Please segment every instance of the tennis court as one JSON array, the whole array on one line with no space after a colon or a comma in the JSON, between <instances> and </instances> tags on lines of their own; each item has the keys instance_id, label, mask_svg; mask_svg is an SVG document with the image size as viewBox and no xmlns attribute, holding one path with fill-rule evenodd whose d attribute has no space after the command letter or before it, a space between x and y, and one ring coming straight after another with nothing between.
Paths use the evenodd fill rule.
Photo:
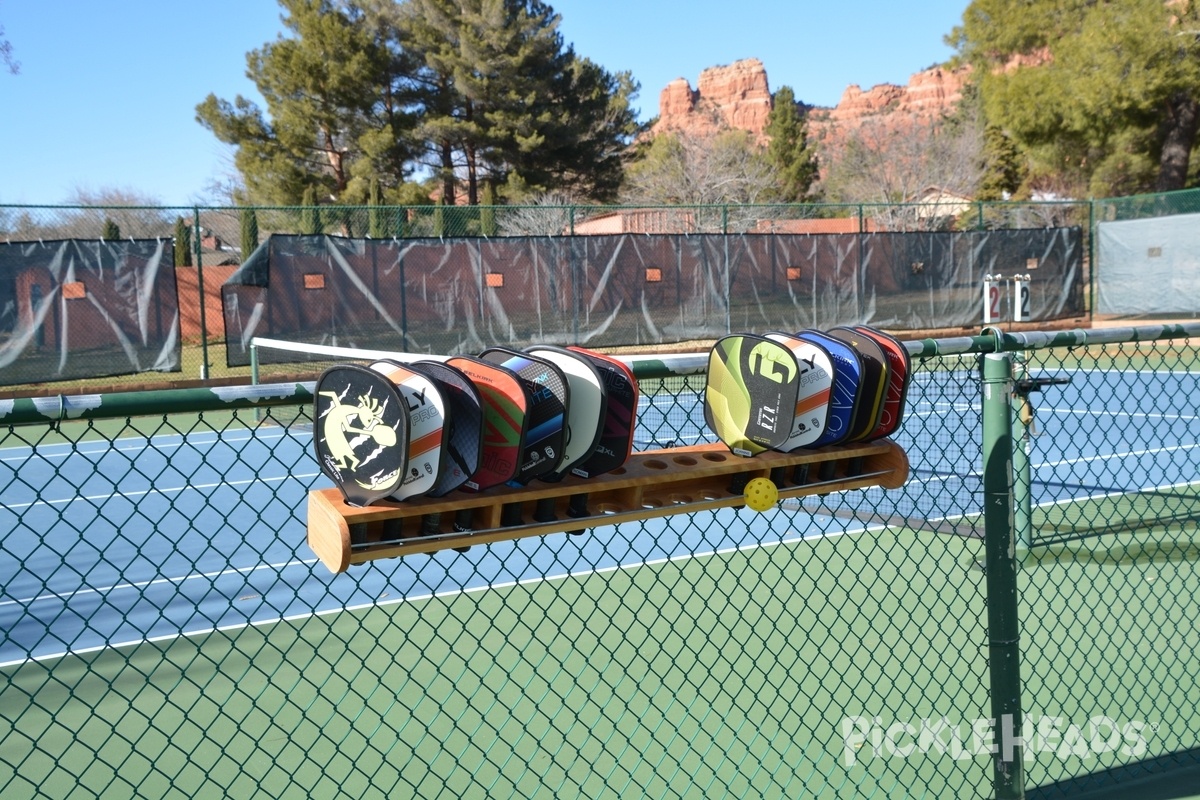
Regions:
<instances>
[{"instance_id":1,"label":"tennis court","mask_svg":"<svg viewBox=\"0 0 1200 800\"><path fill-rule=\"evenodd\" d=\"M303 415L285 425L241 417L100 440L64 432L66 441L0 448L3 542L0 662L16 688L41 665L88 664L79 677L109 675L107 702L137 707L169 692L168 714L201 707L213 692L239 698L248 677L263 685L240 723L262 734L248 742L259 792L271 777L312 793L359 795L390 780L423 797L558 789L592 797L619 790L657 796L671 793L672 775L692 792L852 794L854 783L923 789L931 797L989 792L991 760L985 755L844 761L841 717L858 712L970 720L987 716L981 558L979 400L972 358L947 358L917 373L898 441L910 454L912 477L900 491L865 490L792 501L766 514L728 509L592 531L379 562L338 577L327 573L305 546L304 501L309 489L328 486L311 455L311 428ZM1039 394L1031 454L1035 533L1054 543L1025 570L1032 637L1078 636L1050 584L1142 568L1129 547L1106 560L1070 542L1103 518L1113 536L1147 528L1181 566L1155 584L1117 580L1095 603L1132 593L1150 604L1199 592L1194 549L1200 421L1190 401L1200 374L1186 369L1054 365L1052 372L1073 381ZM666 379L662 391L643 393L638 446L647 449L704 440L700 378ZM1073 655L1030 656L1034 707L1050 714L1080 689L1051 679ZM1167 749L1195 746L1188 712L1158 709ZM196 751L163 743L163 761L145 768L144 785L189 768ZM1142 661L1099 616L1086 627L1094 651ZM175 666L162 689L115 689L141 662ZM201 748L245 738L228 714L212 712L214 724L191 734ZM63 749L98 747L82 723L51 726ZM1114 401L1114 387L1135 381L1153 386L1156 405ZM8 720L49 708L43 690L18 693ZM134 742L163 738L160 711L141 711ZM1106 705L1134 719L1146 716L1145 698L1129 696ZM270 744L271 732L313 739L306 753ZM1192 696L1177 666L1156 667L1156 678ZM1095 765L1075 756L1050 765L1067 775ZM302 708L286 701L288 683L309 697ZM1162 613L1147 606L1130 624L1149 625ZM317 763L333 764L328 775L309 774ZM1196 629L1177 634L1194 649ZM710 765L713 748L731 755ZM213 766L234 755L213 752Z\"/></svg>"},{"instance_id":2,"label":"tennis court","mask_svg":"<svg viewBox=\"0 0 1200 800\"><path fill-rule=\"evenodd\" d=\"M15 477L2 512L4 529L42 531L42 542L11 536L5 548L18 557L24 548L32 559L6 561L0 569L6 595L0 603L0 619L11 619L0 655L3 664L204 631L221 627L559 576L576 571L602 571L670 558L866 530L862 523L843 528L838 520L861 518L864 505L878 522L933 529L979 516L978 443L949 448L963 417L979 417L979 398L925 392L935 378L923 374L911 388L906 425L895 438L909 453L914 468L908 485L897 491L870 490L865 504L860 492L785 502L786 509L764 515L726 510L709 514L723 535L697 537L705 521L683 527L669 519L648 521L633 539L611 527L568 539L550 555L544 548L516 543L377 563L349 581L323 575L304 543L304 502L309 489L331 486L311 456L311 425L123 438L113 447L103 441L4 448L0 461ZM1168 506L1157 513L1174 518L1200 510L1199 480L1188 478L1188 454L1200 446L1200 415L1189 409L1117 408L1097 387L1112 381L1103 370L1070 370L1071 384L1036 395L1038 436L1032 440L1032 496L1042 523L1064 527L1064 519L1086 518L1088 504L1131 505L1121 516L1142 521L1155 498ZM713 440L703 424L701 393L643 396L638 439L640 449ZM1185 397L1194 373L1154 373L1163 397ZM1109 431L1132 425L1157 447L1126 447ZM1114 462L1137 482L1131 487L1107 484L1097 466ZM509 548L531 550L519 573L513 573ZM939 378L967 383L971 376L960 373Z\"/></svg>"}]
</instances>

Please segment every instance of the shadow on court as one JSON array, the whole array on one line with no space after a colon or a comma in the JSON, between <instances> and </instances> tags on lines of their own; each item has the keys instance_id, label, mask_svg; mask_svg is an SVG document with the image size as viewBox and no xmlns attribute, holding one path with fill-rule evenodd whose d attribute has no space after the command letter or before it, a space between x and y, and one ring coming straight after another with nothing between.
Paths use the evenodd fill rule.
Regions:
<instances>
[{"instance_id":1,"label":"shadow on court","mask_svg":"<svg viewBox=\"0 0 1200 800\"><path fill-rule=\"evenodd\" d=\"M1030 789L1025 792L1026 800L1049 800L1053 798L1071 798L1075 800L1116 800L1126 798L1141 800L1193 800L1200 797L1200 747L1187 750Z\"/></svg>"}]
</instances>

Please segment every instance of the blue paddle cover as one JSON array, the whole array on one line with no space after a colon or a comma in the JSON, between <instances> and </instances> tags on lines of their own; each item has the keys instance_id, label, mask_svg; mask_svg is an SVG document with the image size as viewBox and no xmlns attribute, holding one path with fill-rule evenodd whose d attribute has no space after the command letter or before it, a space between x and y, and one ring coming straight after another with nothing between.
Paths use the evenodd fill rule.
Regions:
<instances>
[{"instance_id":1,"label":"blue paddle cover","mask_svg":"<svg viewBox=\"0 0 1200 800\"><path fill-rule=\"evenodd\" d=\"M807 330L797 333L795 337L821 345L829 352L833 362L834 373L828 423L825 432L809 447L818 447L840 443L851 433L850 426L856 411L863 374L861 360L850 346L818 331Z\"/></svg>"}]
</instances>

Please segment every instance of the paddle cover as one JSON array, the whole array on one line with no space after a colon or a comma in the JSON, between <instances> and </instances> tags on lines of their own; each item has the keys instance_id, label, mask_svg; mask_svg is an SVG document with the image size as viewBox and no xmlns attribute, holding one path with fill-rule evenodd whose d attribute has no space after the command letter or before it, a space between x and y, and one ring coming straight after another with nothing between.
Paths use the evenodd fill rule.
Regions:
<instances>
[{"instance_id":1,"label":"paddle cover","mask_svg":"<svg viewBox=\"0 0 1200 800\"><path fill-rule=\"evenodd\" d=\"M621 466L628 458L632 451L639 397L638 384L629 366L618 359L579 347L566 348L588 359L599 372L606 391L607 400L604 418L597 443L591 455L584 461L571 467L572 474L586 478L607 473Z\"/></svg>"},{"instance_id":2,"label":"paddle cover","mask_svg":"<svg viewBox=\"0 0 1200 800\"><path fill-rule=\"evenodd\" d=\"M431 379L399 362L385 359L372 363L370 368L383 375L398 387L409 417L407 469L401 485L388 496L392 499L403 500L423 494L434 486L439 474L445 427L445 405L438 388Z\"/></svg>"},{"instance_id":3,"label":"paddle cover","mask_svg":"<svg viewBox=\"0 0 1200 800\"><path fill-rule=\"evenodd\" d=\"M896 338L880 330L864 326L856 326L856 330L876 340L883 350L888 360L889 368L889 378L879 425L871 437L878 438L889 436L898 428L902 420L905 408L908 389L911 379L911 360L907 348Z\"/></svg>"},{"instance_id":4,"label":"paddle cover","mask_svg":"<svg viewBox=\"0 0 1200 800\"><path fill-rule=\"evenodd\" d=\"M517 375L524 385L530 401L526 431L517 472L511 483L525 486L532 480L557 470L564 458L564 449L566 409L569 403L569 390L563 373L549 361L521 352L498 347L485 350L479 355L481 360L502 366Z\"/></svg>"},{"instance_id":5,"label":"paddle cover","mask_svg":"<svg viewBox=\"0 0 1200 800\"><path fill-rule=\"evenodd\" d=\"M857 408L863 369L859 357L851 347L818 331L807 330L797 333L796 337L819 345L829 352L834 369L829 420L826 430L811 446L818 447L841 443L848 437Z\"/></svg>"},{"instance_id":6,"label":"paddle cover","mask_svg":"<svg viewBox=\"0 0 1200 800\"><path fill-rule=\"evenodd\" d=\"M828 423L834 371L832 359L828 351L819 345L784 333L771 332L766 334L767 338L780 343L792 350L800 369L797 401L791 426L791 434L779 449L786 452L813 445L825 431Z\"/></svg>"},{"instance_id":7,"label":"paddle cover","mask_svg":"<svg viewBox=\"0 0 1200 800\"><path fill-rule=\"evenodd\" d=\"M538 345L527 348L525 352L551 362L561 370L567 382L570 400L566 410L566 422L568 433L564 447L565 458L555 471L541 478L546 481L559 481L573 467L590 456L598 443L607 409L607 392L599 372L589 359L582 354L558 347Z\"/></svg>"},{"instance_id":8,"label":"paddle cover","mask_svg":"<svg viewBox=\"0 0 1200 800\"><path fill-rule=\"evenodd\" d=\"M738 333L718 339L710 353L705 394L705 419L709 427L735 454L746 456L781 447L790 437L795 407L797 402L800 371L796 358L787 346L764 337Z\"/></svg>"},{"instance_id":9,"label":"paddle cover","mask_svg":"<svg viewBox=\"0 0 1200 800\"><path fill-rule=\"evenodd\" d=\"M426 492L426 496L441 497L464 483L480 468L483 439L483 414L481 397L474 383L460 370L441 362L431 361L420 361L409 364L409 368L422 373L433 380L438 387L446 406L445 434L440 471L433 487Z\"/></svg>"},{"instance_id":10,"label":"paddle cover","mask_svg":"<svg viewBox=\"0 0 1200 800\"><path fill-rule=\"evenodd\" d=\"M379 373L357 365L347 364L330 367L317 380L314 397L314 446L317 461L322 471L339 489L348 505L361 507L388 496L401 486L407 472L409 414L398 387Z\"/></svg>"},{"instance_id":11,"label":"paddle cover","mask_svg":"<svg viewBox=\"0 0 1200 800\"><path fill-rule=\"evenodd\" d=\"M521 453L529 401L522 382L510 370L470 357L461 356L448 359L445 363L461 371L474 383L482 401L483 421L482 452L479 469L460 487L466 491L479 491L508 482L515 476Z\"/></svg>"}]
</instances>

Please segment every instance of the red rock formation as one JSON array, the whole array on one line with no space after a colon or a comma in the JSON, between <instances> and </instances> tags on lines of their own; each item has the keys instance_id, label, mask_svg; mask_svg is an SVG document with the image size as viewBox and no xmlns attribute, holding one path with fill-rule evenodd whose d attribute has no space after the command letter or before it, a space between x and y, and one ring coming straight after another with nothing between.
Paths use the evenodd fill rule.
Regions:
<instances>
[{"instance_id":1,"label":"red rock formation","mask_svg":"<svg viewBox=\"0 0 1200 800\"><path fill-rule=\"evenodd\" d=\"M952 110L960 98L969 73L967 68L952 70L935 67L913 75L906 86L887 84L876 85L864 93L856 84L847 88L837 106L815 116L818 128L840 128L855 127L867 118L878 117L900 120L935 117Z\"/></svg>"},{"instance_id":2,"label":"red rock formation","mask_svg":"<svg viewBox=\"0 0 1200 800\"><path fill-rule=\"evenodd\" d=\"M665 131L684 131L701 135L727 128L744 129L761 138L771 107L771 97L765 69L758 58L739 60L730 65L707 68L700 73L697 89L693 91L686 79L680 78L671 82L660 94L659 118L652 131L653 135Z\"/></svg>"},{"instance_id":3,"label":"red rock formation","mask_svg":"<svg viewBox=\"0 0 1200 800\"><path fill-rule=\"evenodd\" d=\"M761 60L750 58L729 65L708 68L701 72L697 88L693 90L685 78L674 79L660 94L659 119L650 133L681 131L699 135L709 134L725 128L744 129L761 138L772 105L766 71ZM935 67L913 75L906 86L880 84L864 92L857 84L847 88L837 106L831 109L815 108L811 118L812 134L836 135L836 129L855 126L868 117L893 117L897 119L934 116L952 109L960 97L969 73L967 68L953 70Z\"/></svg>"}]
</instances>

